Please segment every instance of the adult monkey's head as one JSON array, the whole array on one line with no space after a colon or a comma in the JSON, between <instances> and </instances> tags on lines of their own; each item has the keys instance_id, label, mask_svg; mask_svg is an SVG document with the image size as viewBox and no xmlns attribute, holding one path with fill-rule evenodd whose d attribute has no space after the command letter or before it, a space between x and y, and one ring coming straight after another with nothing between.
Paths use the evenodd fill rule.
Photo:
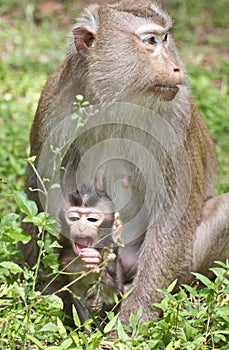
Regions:
<instances>
[{"instance_id":1,"label":"adult monkey's head","mask_svg":"<svg viewBox=\"0 0 229 350\"><path fill-rule=\"evenodd\" d=\"M149 106L159 99L163 101L170 101L175 98L185 81L183 66L177 54L173 40L170 33L172 26L172 20L158 5L149 0L129 1L125 0L113 5L103 4L98 7L94 6L87 8L85 14L88 19L87 23L79 21L73 30L74 44L77 51L88 66L88 85L86 90L91 91L91 96L100 102L121 101L136 102L143 97L145 101L144 105ZM147 97L151 102L147 103Z\"/></svg>"}]
</instances>

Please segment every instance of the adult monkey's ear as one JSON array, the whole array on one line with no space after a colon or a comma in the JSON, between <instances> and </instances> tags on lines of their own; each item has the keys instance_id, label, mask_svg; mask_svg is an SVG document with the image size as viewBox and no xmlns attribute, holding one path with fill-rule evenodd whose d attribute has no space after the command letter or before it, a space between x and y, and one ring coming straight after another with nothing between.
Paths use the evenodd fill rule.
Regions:
<instances>
[{"instance_id":1,"label":"adult monkey's ear","mask_svg":"<svg viewBox=\"0 0 229 350\"><path fill-rule=\"evenodd\" d=\"M76 27L73 31L74 42L76 49L81 57L86 57L88 53L88 49L93 45L96 35L96 30L86 25L81 25L83 26Z\"/></svg>"}]
</instances>

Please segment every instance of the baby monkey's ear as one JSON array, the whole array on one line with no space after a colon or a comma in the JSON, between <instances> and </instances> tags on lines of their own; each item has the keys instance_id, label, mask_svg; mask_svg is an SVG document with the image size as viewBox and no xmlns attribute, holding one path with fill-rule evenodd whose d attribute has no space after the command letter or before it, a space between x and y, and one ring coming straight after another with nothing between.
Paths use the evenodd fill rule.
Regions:
<instances>
[{"instance_id":1,"label":"baby monkey's ear","mask_svg":"<svg viewBox=\"0 0 229 350\"><path fill-rule=\"evenodd\" d=\"M121 237L122 232L123 228L123 226L120 216L118 212L115 213L115 218L112 229L112 236L114 243L117 243L118 241Z\"/></svg>"}]
</instances>

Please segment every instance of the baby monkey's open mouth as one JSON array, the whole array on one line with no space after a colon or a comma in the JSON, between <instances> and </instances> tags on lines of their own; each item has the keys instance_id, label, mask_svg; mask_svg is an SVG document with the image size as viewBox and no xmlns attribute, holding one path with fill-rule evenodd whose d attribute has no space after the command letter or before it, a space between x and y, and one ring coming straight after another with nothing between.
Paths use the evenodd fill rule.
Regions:
<instances>
[{"instance_id":1,"label":"baby monkey's open mouth","mask_svg":"<svg viewBox=\"0 0 229 350\"><path fill-rule=\"evenodd\" d=\"M81 238L77 239L77 241L73 241L73 248L74 252L78 255L82 249L92 247L93 242L92 239L84 238Z\"/></svg>"}]
</instances>

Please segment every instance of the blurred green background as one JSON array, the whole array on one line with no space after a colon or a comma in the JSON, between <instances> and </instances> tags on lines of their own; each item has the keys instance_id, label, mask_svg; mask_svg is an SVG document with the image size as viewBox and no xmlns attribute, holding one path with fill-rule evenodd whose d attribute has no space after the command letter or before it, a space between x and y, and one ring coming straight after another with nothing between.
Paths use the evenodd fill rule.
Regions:
<instances>
[{"instance_id":1,"label":"blurred green background","mask_svg":"<svg viewBox=\"0 0 229 350\"><path fill-rule=\"evenodd\" d=\"M14 189L23 189L23 179L26 166L25 158L29 153L29 132L36 108L40 93L48 75L54 70L64 57L67 45L67 35L79 11L88 1L20 0L1 0L0 5L0 135L1 142L0 153L0 200L1 216L7 212L16 210L12 195ZM215 1L203 0L198 1L192 0L163 0L162 5L174 19L174 34L180 54L186 65L194 98L201 112L209 127L215 141L220 163L218 193L229 191L229 102L228 87L229 65L229 37L228 18L225 14L228 8L228 0Z\"/></svg>"}]
</instances>

